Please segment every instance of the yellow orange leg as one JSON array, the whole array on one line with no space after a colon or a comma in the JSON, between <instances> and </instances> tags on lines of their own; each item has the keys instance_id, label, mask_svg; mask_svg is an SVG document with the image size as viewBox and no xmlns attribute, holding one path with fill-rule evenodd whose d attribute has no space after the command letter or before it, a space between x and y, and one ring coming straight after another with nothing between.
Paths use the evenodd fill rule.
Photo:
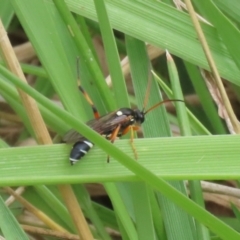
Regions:
<instances>
[{"instance_id":1,"label":"yellow orange leg","mask_svg":"<svg viewBox=\"0 0 240 240\"><path fill-rule=\"evenodd\" d=\"M137 160L138 157L136 149L134 145L133 138L134 140L134 131L140 130L139 129L139 127L137 126L131 125L129 126L123 130L122 135L127 134L125 133L129 132L129 130L131 131L130 144L132 148L134 155L135 159Z\"/></svg>"},{"instance_id":2,"label":"yellow orange leg","mask_svg":"<svg viewBox=\"0 0 240 240\"><path fill-rule=\"evenodd\" d=\"M131 134L130 143L134 154L136 161L138 159L138 155L136 149L134 145L133 138L134 140L134 131L138 130L139 128L136 126L131 126Z\"/></svg>"},{"instance_id":3,"label":"yellow orange leg","mask_svg":"<svg viewBox=\"0 0 240 240\"><path fill-rule=\"evenodd\" d=\"M118 125L117 127L113 132L110 137L111 144L112 142L113 144L115 140L118 135L121 125ZM109 164L110 158L108 154L107 161Z\"/></svg>"}]
</instances>

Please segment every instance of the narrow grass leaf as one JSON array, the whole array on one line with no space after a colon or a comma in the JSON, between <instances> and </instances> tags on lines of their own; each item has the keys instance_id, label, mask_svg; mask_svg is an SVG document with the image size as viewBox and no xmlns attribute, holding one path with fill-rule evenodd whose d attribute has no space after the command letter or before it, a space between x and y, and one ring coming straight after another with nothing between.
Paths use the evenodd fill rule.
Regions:
<instances>
[{"instance_id":1,"label":"narrow grass leaf","mask_svg":"<svg viewBox=\"0 0 240 240\"><path fill-rule=\"evenodd\" d=\"M50 81L46 81L46 79L41 78L43 77L38 77L36 80L36 81L33 87L38 91L42 93L44 96L51 97L53 96L55 92L52 86Z\"/></svg>"},{"instance_id":2,"label":"narrow grass leaf","mask_svg":"<svg viewBox=\"0 0 240 240\"><path fill-rule=\"evenodd\" d=\"M239 223L240 220L240 212L238 208L232 203L231 202L231 207L235 215L237 220L238 220Z\"/></svg>"},{"instance_id":3,"label":"narrow grass leaf","mask_svg":"<svg viewBox=\"0 0 240 240\"><path fill-rule=\"evenodd\" d=\"M95 202L92 202L93 205L95 210L98 214L105 225L108 226L113 229L117 231L119 230L118 227L117 222L114 211L99 204Z\"/></svg>"},{"instance_id":4,"label":"narrow grass leaf","mask_svg":"<svg viewBox=\"0 0 240 240\"><path fill-rule=\"evenodd\" d=\"M168 52L166 53L167 57L167 62L170 79L173 92L174 98L179 99L183 99L183 96L176 66L173 59L169 53ZM177 114L179 121L181 135L186 136L190 136L192 135L191 131L188 117L186 109L184 105L177 102L176 105ZM200 181L194 180L196 181L189 181L189 187L191 198L191 199L204 208L205 207L202 192ZM195 222L194 227L195 225L196 229L197 238L202 239L210 239L210 235L209 234L208 229L198 222Z\"/></svg>"},{"instance_id":5,"label":"narrow grass leaf","mask_svg":"<svg viewBox=\"0 0 240 240\"><path fill-rule=\"evenodd\" d=\"M191 63L185 62L185 65L193 85L205 112L214 130L214 133L219 134L226 134L226 129L223 124L222 120L220 119L218 114L217 109L211 97L206 85L201 76L199 71L196 66L192 65Z\"/></svg>"},{"instance_id":6,"label":"narrow grass leaf","mask_svg":"<svg viewBox=\"0 0 240 240\"><path fill-rule=\"evenodd\" d=\"M138 239L136 231L134 225L132 221L129 217L129 215L125 206L124 205L120 195L116 187L113 183L109 183L105 184L106 191L108 192L110 199L113 199L114 197L114 201L112 201L115 212L117 217L120 222L121 227L124 228L124 231L129 239L137 240Z\"/></svg>"},{"instance_id":7,"label":"narrow grass leaf","mask_svg":"<svg viewBox=\"0 0 240 240\"><path fill-rule=\"evenodd\" d=\"M172 57L171 56L168 52L166 53L167 59L168 70L169 74L171 83L174 99L184 100L183 94L181 90L181 86L179 80L177 69ZM189 120L186 112L185 105L184 103L179 102L175 102L176 109L177 111L177 115L179 120L179 124L181 135L186 136L190 136L192 135L191 130L189 124Z\"/></svg>"},{"instance_id":8,"label":"narrow grass leaf","mask_svg":"<svg viewBox=\"0 0 240 240\"><path fill-rule=\"evenodd\" d=\"M34 214L48 225L51 226L57 225L62 227L62 229L66 229L69 231L73 231L73 227L72 221L70 221L70 225L60 216L59 215L53 207L48 204L46 204L46 199L45 201L44 196L35 191L32 187L28 187L30 188L26 188L26 190L23 194L22 197L30 204L36 208L36 211L32 210L33 214ZM58 208L58 206L56 203L56 208ZM43 213L43 216L40 214ZM69 216L66 218L69 219Z\"/></svg>"},{"instance_id":9,"label":"narrow grass leaf","mask_svg":"<svg viewBox=\"0 0 240 240\"><path fill-rule=\"evenodd\" d=\"M63 203L45 186L43 185L37 185L33 187L35 192L37 193L37 195L41 196L42 202L40 203L40 207L44 201L58 216L65 224L68 228L70 230L75 233L75 229L73 227L72 219L71 219L67 210ZM53 207L54 205L54 209Z\"/></svg>"},{"instance_id":10,"label":"narrow grass leaf","mask_svg":"<svg viewBox=\"0 0 240 240\"><path fill-rule=\"evenodd\" d=\"M0 227L3 234L6 239L26 240L30 239L26 236L26 235L21 227L14 217L9 209L5 204L1 196L0 199Z\"/></svg>"},{"instance_id":11,"label":"narrow grass leaf","mask_svg":"<svg viewBox=\"0 0 240 240\"><path fill-rule=\"evenodd\" d=\"M126 87L120 63L120 61L117 49L116 42L115 43L113 32L110 25L105 4L103 0L94 0L95 5L102 36L104 45L104 48L110 73L113 85L113 89L115 97L116 102L118 107L128 107L129 105Z\"/></svg>"},{"instance_id":12,"label":"narrow grass leaf","mask_svg":"<svg viewBox=\"0 0 240 240\"><path fill-rule=\"evenodd\" d=\"M84 185L74 185L72 186L75 194L79 202L79 204L83 210L85 215L91 222L94 226L98 235L98 237L102 239L111 240L110 236L109 235L104 227L104 225L99 216L97 212L92 203L89 193Z\"/></svg>"},{"instance_id":13,"label":"narrow grass leaf","mask_svg":"<svg viewBox=\"0 0 240 240\"><path fill-rule=\"evenodd\" d=\"M160 239L167 239L166 231L165 228L164 224L163 217L161 210L159 207L159 204L158 204L155 192L151 190L152 191L148 191L148 195L150 200L150 204L151 208L153 221L156 234L157 238Z\"/></svg>"},{"instance_id":14,"label":"narrow grass leaf","mask_svg":"<svg viewBox=\"0 0 240 240\"><path fill-rule=\"evenodd\" d=\"M42 78L46 79L48 78L48 74L47 73L43 67L35 66L29 64L21 63L20 65L24 73L30 74L38 77L42 77Z\"/></svg>"},{"instance_id":15,"label":"narrow grass leaf","mask_svg":"<svg viewBox=\"0 0 240 240\"><path fill-rule=\"evenodd\" d=\"M209 135L211 134L204 126L193 114L188 108L187 110L188 115L191 125L192 129L199 135ZM173 94L169 87L154 73L153 73L155 78L163 90L170 99L173 98Z\"/></svg>"},{"instance_id":16,"label":"narrow grass leaf","mask_svg":"<svg viewBox=\"0 0 240 240\"><path fill-rule=\"evenodd\" d=\"M127 36L127 49L129 57L133 78L133 82L135 93L138 99L143 102L146 103L145 101L148 100L150 106L154 104L161 101L161 98L156 82L151 82L154 87L149 90L147 86L146 88L147 79L151 78L151 68L144 43L136 39ZM177 208L175 204L170 201L166 197L161 194L157 193L157 195L160 200L163 217L167 234L169 238L179 235L179 231L182 232L185 239L192 236L191 231L192 228L188 225L190 221L186 221L188 216ZM144 137L171 136L170 132L169 121L168 122L166 111L164 107L160 107L157 109L155 109L146 116L147 120L146 124L143 125L144 133ZM180 190L181 183L173 183L169 182L169 184ZM166 208L169 211L174 210L174 215L167 213ZM147 224L151 224L153 222L151 220L147 220ZM146 95L149 99L145 100ZM182 229L186 229L183 233ZM155 103L152 103L155 98ZM162 121L159 124L159 119ZM147 91L151 91L148 93Z\"/></svg>"},{"instance_id":17,"label":"narrow grass leaf","mask_svg":"<svg viewBox=\"0 0 240 240\"><path fill-rule=\"evenodd\" d=\"M83 35L84 36L88 46L91 50L93 55L94 55L94 57L100 67L100 63L97 55L96 50L93 43L92 36L90 33L91 27L89 30L88 24L87 26L86 20L85 18L79 15L76 15L75 17L76 21L79 26L79 28L80 28Z\"/></svg>"},{"instance_id":18,"label":"narrow grass leaf","mask_svg":"<svg viewBox=\"0 0 240 240\"><path fill-rule=\"evenodd\" d=\"M4 141L5 140L0 139L0 148L6 148L10 146Z\"/></svg>"},{"instance_id":19,"label":"narrow grass leaf","mask_svg":"<svg viewBox=\"0 0 240 240\"><path fill-rule=\"evenodd\" d=\"M133 38L129 36L126 36L126 42L127 50L129 58L134 89L137 101L138 108L141 110L145 107L144 111L146 110L162 100L156 82L151 80L151 86L149 94L147 91L148 81L152 78L151 73L151 66L147 54L145 47L145 43L139 40ZM142 125L142 129L145 136L157 137L160 131L162 136L169 136L170 132L168 119L162 117L166 112L165 107L160 107L152 111L146 115L146 121ZM148 98L146 100L147 106L144 106L144 102L146 94L148 94ZM148 135L145 134L148 132Z\"/></svg>"},{"instance_id":20,"label":"narrow grass leaf","mask_svg":"<svg viewBox=\"0 0 240 240\"><path fill-rule=\"evenodd\" d=\"M146 52L145 43L133 38L129 36L126 36L126 44L131 70L132 79L135 93L140 111L145 111L152 105L159 101L159 94L155 90L151 88L152 82L150 68L151 70L151 65ZM132 199L133 213L135 217L135 221L136 227L138 234L139 240L147 236L144 234L148 234L150 239L156 239L155 232L152 216L152 211L148 195L148 192L153 191L149 186L143 183L132 183L128 189L129 195ZM151 131L152 134L156 127L157 126L151 125L154 112L153 110L146 118L146 128L142 127L144 135L148 133L145 131ZM143 229L147 230L143 233ZM151 114L150 118L147 117ZM143 211L139 211L140 208Z\"/></svg>"},{"instance_id":21,"label":"narrow grass leaf","mask_svg":"<svg viewBox=\"0 0 240 240\"><path fill-rule=\"evenodd\" d=\"M138 234L138 238L139 240L152 239L157 239L155 233L154 224L152 216L152 212L151 208L150 201L148 194L149 190L149 186L141 182L137 183L132 184L132 192L133 204L135 216L135 221L136 227Z\"/></svg>"},{"instance_id":22,"label":"narrow grass leaf","mask_svg":"<svg viewBox=\"0 0 240 240\"><path fill-rule=\"evenodd\" d=\"M128 107L129 105L126 88L125 81L123 77L116 45L111 27L108 19L107 12L105 6L104 1L100 1L96 0L98 1L94 1L101 31L107 60L110 73L112 81L114 87L113 89L115 97L116 102L118 107ZM119 196L121 192L117 191L118 187L122 183L117 183L116 185L112 183L107 183L109 184L104 184L105 189L106 189L109 196L113 205L119 221L120 223L120 230L124 230L121 235L127 235L129 239L136 238L135 234L136 231L132 221L124 204L125 200L123 196Z\"/></svg>"}]
</instances>

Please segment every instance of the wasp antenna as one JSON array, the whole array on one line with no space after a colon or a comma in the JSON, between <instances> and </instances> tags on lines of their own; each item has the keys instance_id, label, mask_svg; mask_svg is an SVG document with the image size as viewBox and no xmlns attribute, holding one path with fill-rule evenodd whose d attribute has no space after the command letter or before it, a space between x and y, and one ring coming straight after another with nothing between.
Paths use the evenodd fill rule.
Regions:
<instances>
[{"instance_id":1,"label":"wasp antenna","mask_svg":"<svg viewBox=\"0 0 240 240\"><path fill-rule=\"evenodd\" d=\"M169 102L178 102L176 101L181 102L185 102L183 100L175 99L168 99L163 101L162 101L156 104L151 107L146 111L144 112L144 116L145 115L154 109L163 104Z\"/></svg>"}]
</instances>

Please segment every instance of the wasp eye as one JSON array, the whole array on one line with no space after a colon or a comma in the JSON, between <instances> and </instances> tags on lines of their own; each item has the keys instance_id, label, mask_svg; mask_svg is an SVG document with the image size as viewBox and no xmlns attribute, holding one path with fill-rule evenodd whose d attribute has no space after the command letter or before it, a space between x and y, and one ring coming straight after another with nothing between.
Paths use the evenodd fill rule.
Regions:
<instances>
[{"instance_id":1,"label":"wasp eye","mask_svg":"<svg viewBox=\"0 0 240 240\"><path fill-rule=\"evenodd\" d=\"M117 110L116 115L119 116L123 115L122 111L118 111Z\"/></svg>"}]
</instances>

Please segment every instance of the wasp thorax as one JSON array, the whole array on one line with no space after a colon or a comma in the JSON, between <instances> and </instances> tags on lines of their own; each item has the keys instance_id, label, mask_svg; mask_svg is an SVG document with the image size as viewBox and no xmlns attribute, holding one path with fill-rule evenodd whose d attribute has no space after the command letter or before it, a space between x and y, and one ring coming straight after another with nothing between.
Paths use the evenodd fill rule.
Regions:
<instances>
[{"instance_id":1,"label":"wasp thorax","mask_svg":"<svg viewBox=\"0 0 240 240\"><path fill-rule=\"evenodd\" d=\"M123 112L119 110L119 111L116 112L116 115L119 116L123 115Z\"/></svg>"}]
</instances>

